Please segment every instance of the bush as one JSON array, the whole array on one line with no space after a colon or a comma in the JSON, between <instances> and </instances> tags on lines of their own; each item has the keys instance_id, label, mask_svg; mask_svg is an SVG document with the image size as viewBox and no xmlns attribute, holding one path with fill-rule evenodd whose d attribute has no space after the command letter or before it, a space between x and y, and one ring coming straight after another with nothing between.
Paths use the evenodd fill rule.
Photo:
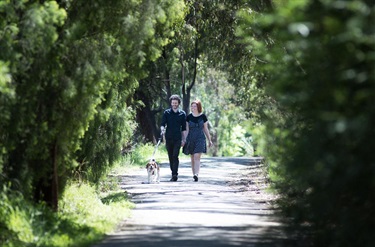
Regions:
<instances>
[{"instance_id":1,"label":"bush","mask_svg":"<svg viewBox=\"0 0 375 247\"><path fill-rule=\"evenodd\" d=\"M374 122L375 110L373 99L375 84L374 66L375 62L375 31L373 23L375 16L375 4L371 1L360 0L352 1L338 1L332 0L318 1L303 0L279 3L273 13L260 16L255 20L247 19L249 27L242 32L254 31L258 32L251 47L265 62L261 69L268 75L267 91L278 103L280 116L271 111L266 122L266 157L272 161L271 165L278 191L281 195L279 202L283 212L301 232L307 229L312 233L310 241L316 246L375 246L375 241L372 234L375 223L375 200L372 196L375 192L375 168L372 155L375 144Z\"/></svg>"},{"instance_id":2,"label":"bush","mask_svg":"<svg viewBox=\"0 0 375 247\"><path fill-rule=\"evenodd\" d=\"M65 247L66 246L88 246L98 241L107 233L113 230L120 220L128 217L133 204L129 202L125 193L117 191L108 191L100 196L93 187L86 184L71 184L67 188L60 203L60 209L58 213L51 212L51 209L44 204L35 204L28 201L19 193L4 187L0 194L0 242L2 247L35 246Z\"/></svg>"},{"instance_id":3,"label":"bush","mask_svg":"<svg viewBox=\"0 0 375 247\"><path fill-rule=\"evenodd\" d=\"M154 152L156 146L152 144L148 143L144 144L141 144L137 145L133 151L125 155L124 160L120 163L120 167L122 165L126 165L143 166L151 159ZM154 159L160 162L168 159L168 156L163 142L161 142L155 152Z\"/></svg>"}]
</instances>

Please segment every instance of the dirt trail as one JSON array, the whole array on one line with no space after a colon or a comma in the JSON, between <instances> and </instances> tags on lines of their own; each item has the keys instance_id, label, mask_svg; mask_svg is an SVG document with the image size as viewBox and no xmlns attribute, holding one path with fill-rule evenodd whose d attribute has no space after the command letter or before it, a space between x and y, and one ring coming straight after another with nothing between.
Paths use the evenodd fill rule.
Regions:
<instances>
[{"instance_id":1,"label":"dirt trail","mask_svg":"<svg viewBox=\"0 0 375 247\"><path fill-rule=\"evenodd\" d=\"M165 247L179 247L192 246L196 247L221 246L273 246L291 246L282 231L281 226L273 211L268 203L272 198L263 191L263 179L258 158L203 158L199 182L194 182L189 161L181 159L178 182L169 182L170 176L169 166L167 162L161 163L161 182L157 184L146 184L147 178L145 169L136 170L124 176L122 188L128 192L136 205L131 218L126 220L121 224L116 232L109 234L103 242L92 247L117 247L124 246L129 247L133 246L142 247L150 246Z\"/></svg>"}]
</instances>

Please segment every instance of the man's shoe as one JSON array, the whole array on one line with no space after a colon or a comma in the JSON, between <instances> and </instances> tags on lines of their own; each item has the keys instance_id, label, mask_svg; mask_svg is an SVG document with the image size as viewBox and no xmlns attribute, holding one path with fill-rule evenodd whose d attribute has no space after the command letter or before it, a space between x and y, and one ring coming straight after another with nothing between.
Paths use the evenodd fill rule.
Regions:
<instances>
[{"instance_id":1,"label":"man's shoe","mask_svg":"<svg viewBox=\"0 0 375 247\"><path fill-rule=\"evenodd\" d=\"M177 181L178 179L179 178L175 175L174 174L170 180L171 181Z\"/></svg>"},{"instance_id":2,"label":"man's shoe","mask_svg":"<svg viewBox=\"0 0 375 247\"><path fill-rule=\"evenodd\" d=\"M199 181L198 180L198 176L196 175L193 176L195 182Z\"/></svg>"}]
</instances>

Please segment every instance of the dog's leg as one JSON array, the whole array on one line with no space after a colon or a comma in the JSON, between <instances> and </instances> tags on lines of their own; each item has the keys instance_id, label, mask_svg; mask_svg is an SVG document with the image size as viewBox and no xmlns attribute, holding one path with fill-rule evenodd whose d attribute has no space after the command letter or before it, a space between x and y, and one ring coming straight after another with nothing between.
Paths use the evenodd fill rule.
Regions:
<instances>
[{"instance_id":1,"label":"dog's leg","mask_svg":"<svg viewBox=\"0 0 375 247\"><path fill-rule=\"evenodd\" d=\"M148 173L148 182L150 185L151 181L151 175L149 171Z\"/></svg>"},{"instance_id":2,"label":"dog's leg","mask_svg":"<svg viewBox=\"0 0 375 247\"><path fill-rule=\"evenodd\" d=\"M156 178L156 182L159 183L160 183L160 169L157 169Z\"/></svg>"}]
</instances>

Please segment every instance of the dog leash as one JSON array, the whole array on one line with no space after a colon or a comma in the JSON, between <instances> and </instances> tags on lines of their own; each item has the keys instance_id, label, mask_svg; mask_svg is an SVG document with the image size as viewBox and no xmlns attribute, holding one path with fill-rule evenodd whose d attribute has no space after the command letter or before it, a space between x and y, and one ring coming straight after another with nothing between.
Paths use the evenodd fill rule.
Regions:
<instances>
[{"instance_id":1,"label":"dog leash","mask_svg":"<svg viewBox=\"0 0 375 247\"><path fill-rule=\"evenodd\" d=\"M153 160L155 160L154 156L157 150L157 149L161 142L163 134L163 132L161 132L160 137L159 136L158 141L154 149L151 160L155 161Z\"/></svg>"}]
</instances>

